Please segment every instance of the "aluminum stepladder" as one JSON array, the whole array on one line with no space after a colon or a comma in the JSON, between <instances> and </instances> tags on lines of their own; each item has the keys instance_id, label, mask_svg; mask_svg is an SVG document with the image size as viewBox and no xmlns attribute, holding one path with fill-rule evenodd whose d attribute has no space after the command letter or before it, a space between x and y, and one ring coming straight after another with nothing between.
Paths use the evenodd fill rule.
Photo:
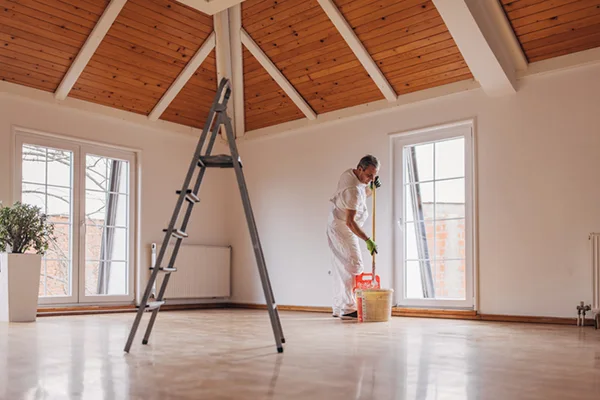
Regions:
<instances>
[{"instance_id":1,"label":"aluminum stepladder","mask_svg":"<svg viewBox=\"0 0 600 400\"><path fill-rule=\"evenodd\" d=\"M260 276L278 352L283 352L284 337L278 311L276 306L256 225L247 188L242 170L242 165L237 148L230 118L226 112L227 106L231 93L230 81L224 77L220 83L186 176L181 190L176 192L179 196L167 229L163 230L165 234L155 265L151 268L152 272L137 311L124 351L129 352L135 335L145 311L152 311L142 343L147 344L160 307L165 303L164 295L171 274L176 272L175 263L179 248L183 240L188 236L185 232L194 206L200 201L198 195L206 168L233 168L235 172ZM231 155L210 155L222 125L224 127ZM158 273L165 273L164 278L155 301L148 302ZM172 238L176 240L169 262L163 267L163 261L169 243ZM187 205L180 229L175 228L185 201ZM209 131L210 137L204 153L202 153ZM190 188L193 176L197 172L194 187Z\"/></svg>"}]
</instances>

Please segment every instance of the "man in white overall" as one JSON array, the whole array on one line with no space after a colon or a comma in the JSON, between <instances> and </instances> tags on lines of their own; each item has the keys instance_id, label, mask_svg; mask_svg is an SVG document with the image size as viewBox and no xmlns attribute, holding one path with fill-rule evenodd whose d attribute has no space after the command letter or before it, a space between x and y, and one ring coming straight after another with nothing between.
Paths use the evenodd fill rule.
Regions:
<instances>
[{"instance_id":1,"label":"man in white overall","mask_svg":"<svg viewBox=\"0 0 600 400\"><path fill-rule=\"evenodd\" d=\"M375 156L367 155L360 160L355 169L348 169L340 177L336 192L330 200L332 204L328 221L327 234L329 246L333 254L333 317L352 318L357 318L357 308L355 299L352 293L354 276L363 273L363 262L359 242L359 238L365 241L370 254L377 253L377 246L369 236L361 229L368 216L366 199L372 195L373 184L377 189L381 185L378 178L379 162Z\"/></svg>"}]
</instances>

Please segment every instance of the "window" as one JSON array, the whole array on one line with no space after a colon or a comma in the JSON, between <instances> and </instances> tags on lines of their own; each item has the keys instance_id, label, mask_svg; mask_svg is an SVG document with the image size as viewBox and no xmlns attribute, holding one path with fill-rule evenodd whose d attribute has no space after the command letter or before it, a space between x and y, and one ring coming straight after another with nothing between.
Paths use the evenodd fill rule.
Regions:
<instances>
[{"instance_id":1,"label":"window","mask_svg":"<svg viewBox=\"0 0 600 400\"><path fill-rule=\"evenodd\" d=\"M55 225L55 240L51 243L49 251L43 256L39 294L41 304L70 303L90 303L124 301L133 301L133 265L130 248L133 242L133 207L135 154L119 150L63 140L25 132L18 132L16 136L16 156L17 196L22 202L39 206Z\"/></svg>"},{"instance_id":2,"label":"window","mask_svg":"<svg viewBox=\"0 0 600 400\"><path fill-rule=\"evenodd\" d=\"M457 307L473 308L473 272L472 241L473 233L471 161L472 128L470 124L461 124L453 126L439 128L428 131L394 137L394 167L396 179L394 183L395 193L396 240L397 302L401 305Z\"/></svg>"}]
</instances>

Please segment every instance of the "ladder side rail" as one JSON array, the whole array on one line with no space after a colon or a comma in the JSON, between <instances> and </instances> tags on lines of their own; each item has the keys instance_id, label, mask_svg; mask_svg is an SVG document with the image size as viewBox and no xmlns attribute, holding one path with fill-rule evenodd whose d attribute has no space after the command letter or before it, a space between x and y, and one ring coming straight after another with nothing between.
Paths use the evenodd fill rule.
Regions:
<instances>
[{"instance_id":1,"label":"ladder side rail","mask_svg":"<svg viewBox=\"0 0 600 400\"><path fill-rule=\"evenodd\" d=\"M230 118L223 114L223 119L231 153L235 172L239 188L252 241L258 268L262 283L264 293L267 303L267 307L277 347L278 352L283 352L282 340L283 336L280 330L280 323L269 290L269 279L258 233L251 206L249 195L241 167L238 161L239 157L231 124Z\"/></svg>"}]
</instances>

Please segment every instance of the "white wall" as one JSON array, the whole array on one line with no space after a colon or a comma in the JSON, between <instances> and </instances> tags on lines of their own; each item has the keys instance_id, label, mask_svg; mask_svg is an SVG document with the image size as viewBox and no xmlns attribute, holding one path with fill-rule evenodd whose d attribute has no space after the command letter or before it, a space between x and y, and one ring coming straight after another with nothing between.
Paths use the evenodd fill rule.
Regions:
<instances>
[{"instance_id":1,"label":"white wall","mask_svg":"<svg viewBox=\"0 0 600 400\"><path fill-rule=\"evenodd\" d=\"M277 304L329 306L331 293L330 258L325 231L330 196L342 171L353 166L366 153L376 154L382 162L381 177L384 184L378 195L377 215L378 269L385 287L392 285L390 161L389 134L463 119L476 118L479 225L479 270L480 312L495 314L573 317L578 300L591 301L588 232L600 230L600 66L595 66L545 77L527 78L516 96L490 99L479 90L400 109L387 114L302 132L240 143L240 149ZM265 303L240 203L235 201L230 216L233 250L234 301L241 302ZM365 250L364 258L369 269L369 258Z\"/></svg>"},{"instance_id":2,"label":"white wall","mask_svg":"<svg viewBox=\"0 0 600 400\"><path fill-rule=\"evenodd\" d=\"M12 125L71 137L141 150L141 224L140 237L141 249L140 260L142 273L147 274L150 263L150 244L154 242L161 243L163 238L162 229L167 228L177 197L175 191L180 189L199 137L159 129L155 129L111 117L95 115L87 111L75 110L53 104L36 101L5 93L0 93L0 200L7 204L12 202ZM207 173L200 192L202 203L197 206L187 231L190 237L185 242L191 244L230 245L225 218L224 198L229 187L222 182L228 171L212 170ZM214 152L222 152L224 147L217 142Z\"/></svg>"}]
</instances>

